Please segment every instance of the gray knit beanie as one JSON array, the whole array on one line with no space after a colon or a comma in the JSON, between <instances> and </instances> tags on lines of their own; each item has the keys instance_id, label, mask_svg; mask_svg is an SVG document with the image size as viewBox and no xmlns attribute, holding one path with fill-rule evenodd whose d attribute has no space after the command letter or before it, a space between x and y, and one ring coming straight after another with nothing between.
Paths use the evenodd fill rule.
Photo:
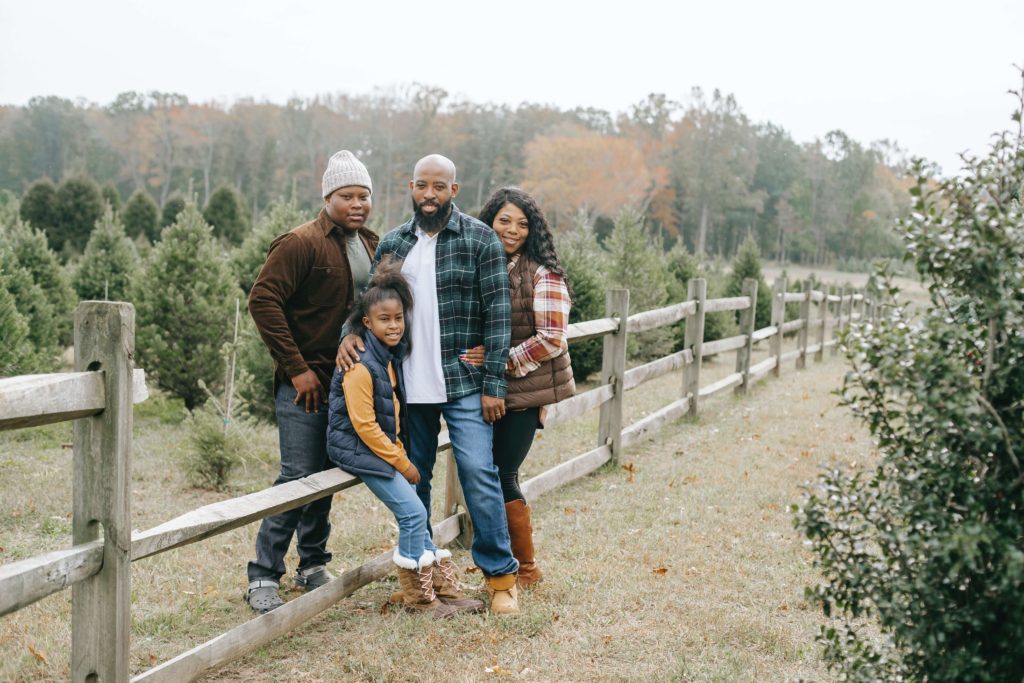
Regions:
<instances>
[{"instance_id":1,"label":"gray knit beanie","mask_svg":"<svg viewBox=\"0 0 1024 683\"><path fill-rule=\"evenodd\" d=\"M369 174L365 166L348 150L341 150L330 157L328 164L323 176L322 183L323 197L327 197L338 188L349 186L363 186L372 192L372 186Z\"/></svg>"}]
</instances>

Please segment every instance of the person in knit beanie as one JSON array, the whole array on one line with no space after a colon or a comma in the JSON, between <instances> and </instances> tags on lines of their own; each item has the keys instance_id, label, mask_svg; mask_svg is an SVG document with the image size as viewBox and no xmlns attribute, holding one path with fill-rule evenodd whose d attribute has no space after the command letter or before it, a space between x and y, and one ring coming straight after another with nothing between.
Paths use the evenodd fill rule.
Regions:
<instances>
[{"instance_id":1,"label":"person in knit beanie","mask_svg":"<svg viewBox=\"0 0 1024 683\"><path fill-rule=\"evenodd\" d=\"M331 155L321 181L324 206L317 218L276 238L269 247L267 258L249 295L249 311L275 363L275 408L279 429L281 472L274 485L303 478L333 467L328 457L326 443L328 413L326 399L333 371L339 331L352 308L354 297L366 286L379 237L366 227L372 207L372 182L366 167L347 149ZM330 533L329 514L332 500L329 495L305 506L263 519L256 540L256 558L248 564L249 588L245 598L252 609L262 614L284 604L279 594L280 580L286 570L284 559L294 535L300 560L293 583L308 592L335 578L326 568L332 557L325 547Z\"/></svg>"}]
</instances>

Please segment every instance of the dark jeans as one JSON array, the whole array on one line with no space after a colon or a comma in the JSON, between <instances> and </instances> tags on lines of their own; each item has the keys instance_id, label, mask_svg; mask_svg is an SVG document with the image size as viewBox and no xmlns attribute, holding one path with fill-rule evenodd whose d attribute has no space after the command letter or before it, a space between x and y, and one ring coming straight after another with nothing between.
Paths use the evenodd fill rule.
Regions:
<instances>
[{"instance_id":1,"label":"dark jeans","mask_svg":"<svg viewBox=\"0 0 1024 683\"><path fill-rule=\"evenodd\" d=\"M539 408L510 411L493 425L493 457L494 463L498 468L503 497L506 503L525 498L519 487L519 470L531 447L538 424Z\"/></svg>"},{"instance_id":2,"label":"dark jeans","mask_svg":"<svg viewBox=\"0 0 1024 683\"><path fill-rule=\"evenodd\" d=\"M333 556L325 548L331 530L329 517L332 496L327 496L304 506L263 519L256 540L256 559L248 564L248 580L267 579L279 580L286 570L284 559L293 535L297 535L297 549L300 569L327 564ZM311 475L333 467L326 453L326 440L328 413L326 405L322 404L318 413L305 413L305 407L293 404L297 392L291 385L282 383L278 388L275 400L275 409L278 422L281 460L281 470L274 486Z\"/></svg>"}]
</instances>

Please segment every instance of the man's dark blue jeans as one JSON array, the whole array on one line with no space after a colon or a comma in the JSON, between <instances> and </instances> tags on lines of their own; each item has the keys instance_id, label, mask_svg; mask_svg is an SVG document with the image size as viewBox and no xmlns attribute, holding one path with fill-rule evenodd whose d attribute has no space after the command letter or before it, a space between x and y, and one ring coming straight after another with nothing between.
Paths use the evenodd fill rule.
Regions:
<instances>
[{"instance_id":1,"label":"man's dark blue jeans","mask_svg":"<svg viewBox=\"0 0 1024 683\"><path fill-rule=\"evenodd\" d=\"M297 535L297 550L299 557L299 570L318 565L326 565L332 557L325 547L331 530L329 517L333 497L327 496L302 507L266 518L262 522L256 541L256 559L248 563L248 580L271 579L278 581L286 571L284 559L293 535ZM293 404L297 392L291 385L282 383L277 389L275 408L278 424L281 461L281 470L274 486L311 475L333 467L326 452L327 406L322 403L318 413L306 413L304 405Z\"/></svg>"}]
</instances>

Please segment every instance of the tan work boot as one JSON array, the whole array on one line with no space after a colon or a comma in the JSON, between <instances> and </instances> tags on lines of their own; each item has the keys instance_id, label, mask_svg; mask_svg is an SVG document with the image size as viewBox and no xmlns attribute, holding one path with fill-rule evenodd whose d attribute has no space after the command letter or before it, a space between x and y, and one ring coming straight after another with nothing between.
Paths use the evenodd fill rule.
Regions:
<instances>
[{"instance_id":1,"label":"tan work boot","mask_svg":"<svg viewBox=\"0 0 1024 683\"><path fill-rule=\"evenodd\" d=\"M518 600L518 594L516 584L517 574L512 574L498 576L486 577L486 589L491 602L490 611L496 615L511 615L519 613Z\"/></svg>"},{"instance_id":2,"label":"tan work boot","mask_svg":"<svg viewBox=\"0 0 1024 683\"><path fill-rule=\"evenodd\" d=\"M432 553L424 553L418 563L398 555L396 550L394 561L398 566L398 575L403 594L401 604L406 611L427 614L436 619L451 617L458 611L455 607L445 604L438 600L432 586L433 563L434 558Z\"/></svg>"},{"instance_id":3,"label":"tan work boot","mask_svg":"<svg viewBox=\"0 0 1024 683\"><path fill-rule=\"evenodd\" d=\"M477 599L468 597L462 592L458 576L458 568L452 560L450 551L440 549L435 552L436 561L433 570L433 586L436 596L443 602L456 608L460 611L474 613L484 611L484 603Z\"/></svg>"},{"instance_id":4,"label":"tan work boot","mask_svg":"<svg viewBox=\"0 0 1024 683\"><path fill-rule=\"evenodd\" d=\"M542 573L535 559L530 509L525 500L519 499L505 504L512 550L514 557L519 561L518 583L519 588L528 588L542 579Z\"/></svg>"}]
</instances>

